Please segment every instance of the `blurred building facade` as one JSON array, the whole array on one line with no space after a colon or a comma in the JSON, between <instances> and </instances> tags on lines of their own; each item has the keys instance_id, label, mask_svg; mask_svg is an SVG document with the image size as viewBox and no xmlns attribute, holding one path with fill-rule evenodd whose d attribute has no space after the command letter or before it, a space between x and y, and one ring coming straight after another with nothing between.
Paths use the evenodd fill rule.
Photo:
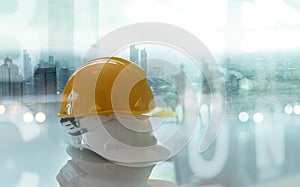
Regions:
<instances>
[{"instance_id":1,"label":"blurred building facade","mask_svg":"<svg viewBox=\"0 0 300 187\"><path fill-rule=\"evenodd\" d=\"M13 61L11 58L7 57L6 57L0 67L0 96L3 97L8 97L21 96L23 93L23 77L20 75L19 68Z\"/></svg>"}]
</instances>

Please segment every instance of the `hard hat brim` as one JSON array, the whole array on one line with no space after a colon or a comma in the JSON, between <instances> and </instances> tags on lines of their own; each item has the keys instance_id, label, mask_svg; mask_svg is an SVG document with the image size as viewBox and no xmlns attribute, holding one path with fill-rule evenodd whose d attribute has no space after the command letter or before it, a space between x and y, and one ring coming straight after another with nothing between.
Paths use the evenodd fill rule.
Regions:
<instances>
[{"instance_id":1,"label":"hard hat brim","mask_svg":"<svg viewBox=\"0 0 300 187\"><path fill-rule=\"evenodd\" d=\"M86 144L82 146L96 153L104 158L108 160L116 163L122 165L137 167L156 164L158 162L163 161L169 159L171 153L167 148L162 145L156 145L145 147L136 147L127 145L120 142L112 137L107 131L103 125L102 125L97 128L84 134L86 138L85 141ZM104 145L98 142L105 142ZM75 146L71 144L72 146L77 147L75 144Z\"/></svg>"},{"instance_id":2,"label":"hard hat brim","mask_svg":"<svg viewBox=\"0 0 300 187\"><path fill-rule=\"evenodd\" d=\"M133 115L140 115L148 117L173 117L177 116L177 113L173 111L166 109L158 107L155 107L155 108L148 112L140 114L142 113L138 112L133 112L131 113ZM120 114L130 114L130 113L129 113L125 111L105 111L107 112L99 113L95 113L77 114L79 115L73 114L66 114L58 113L57 116L61 118L78 117L90 116L97 115L103 115L108 116L111 114L115 114L113 113Z\"/></svg>"},{"instance_id":3,"label":"hard hat brim","mask_svg":"<svg viewBox=\"0 0 300 187\"><path fill-rule=\"evenodd\" d=\"M143 114L143 116L152 117L173 117L177 116L177 113L173 111L166 109L158 107L155 107L154 109L147 113Z\"/></svg>"}]
</instances>

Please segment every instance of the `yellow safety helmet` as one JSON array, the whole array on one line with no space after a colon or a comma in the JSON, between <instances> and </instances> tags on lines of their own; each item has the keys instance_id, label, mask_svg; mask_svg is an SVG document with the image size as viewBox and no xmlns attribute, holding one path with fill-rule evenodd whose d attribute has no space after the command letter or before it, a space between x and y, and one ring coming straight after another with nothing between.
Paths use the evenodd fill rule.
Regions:
<instances>
[{"instance_id":1,"label":"yellow safety helmet","mask_svg":"<svg viewBox=\"0 0 300 187\"><path fill-rule=\"evenodd\" d=\"M143 69L137 65L125 59L117 57L105 57L103 58L97 58L86 63L77 69L68 81L63 92L62 97L61 108L58 116L62 118L84 117L85 116L104 115L106 116L117 113L123 114L142 115L151 117L165 117L176 116L175 112L157 107L155 103L153 94L147 80Z\"/></svg>"}]
</instances>

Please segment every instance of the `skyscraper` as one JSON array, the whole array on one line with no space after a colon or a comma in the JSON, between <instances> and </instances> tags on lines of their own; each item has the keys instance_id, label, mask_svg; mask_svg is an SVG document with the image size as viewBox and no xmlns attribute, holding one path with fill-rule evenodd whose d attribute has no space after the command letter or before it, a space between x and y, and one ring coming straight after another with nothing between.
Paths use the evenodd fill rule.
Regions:
<instances>
[{"instance_id":1,"label":"skyscraper","mask_svg":"<svg viewBox=\"0 0 300 187\"><path fill-rule=\"evenodd\" d=\"M33 76L32 72L32 68L31 59L26 49L24 49L23 52L23 61L24 77L26 82L28 82L31 77Z\"/></svg>"},{"instance_id":2,"label":"skyscraper","mask_svg":"<svg viewBox=\"0 0 300 187\"><path fill-rule=\"evenodd\" d=\"M40 67L36 69L34 73L34 89L35 95L41 95L52 94L56 94L57 92L57 85L56 68L54 67Z\"/></svg>"},{"instance_id":3,"label":"skyscraper","mask_svg":"<svg viewBox=\"0 0 300 187\"><path fill-rule=\"evenodd\" d=\"M17 96L21 96L23 91L23 79L21 75L19 73L19 67L15 64L14 64L12 59L8 57L7 56L4 60L4 62L0 67L0 96L4 97Z\"/></svg>"},{"instance_id":4,"label":"skyscraper","mask_svg":"<svg viewBox=\"0 0 300 187\"><path fill-rule=\"evenodd\" d=\"M144 70L146 75L147 75L147 54L146 49L142 49L144 50L141 50L141 66Z\"/></svg>"},{"instance_id":5,"label":"skyscraper","mask_svg":"<svg viewBox=\"0 0 300 187\"><path fill-rule=\"evenodd\" d=\"M49 56L49 61L48 62L50 66L53 66L54 64L54 56L52 55Z\"/></svg>"},{"instance_id":6,"label":"skyscraper","mask_svg":"<svg viewBox=\"0 0 300 187\"><path fill-rule=\"evenodd\" d=\"M48 55L48 61L45 61L41 59L40 58L39 62L36 67L41 68L55 67L57 65L55 61L54 60L54 56L50 55L49 57Z\"/></svg>"},{"instance_id":7,"label":"skyscraper","mask_svg":"<svg viewBox=\"0 0 300 187\"><path fill-rule=\"evenodd\" d=\"M131 61L137 64L137 65L141 65L139 63L139 49L135 47L134 43L133 45L130 46L130 61Z\"/></svg>"}]
</instances>

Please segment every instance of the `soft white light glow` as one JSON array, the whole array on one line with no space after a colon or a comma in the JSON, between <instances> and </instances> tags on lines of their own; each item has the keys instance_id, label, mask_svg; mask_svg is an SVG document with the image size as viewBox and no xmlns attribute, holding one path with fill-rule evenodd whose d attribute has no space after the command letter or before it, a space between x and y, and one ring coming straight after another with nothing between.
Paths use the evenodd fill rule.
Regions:
<instances>
[{"instance_id":1,"label":"soft white light glow","mask_svg":"<svg viewBox=\"0 0 300 187\"><path fill-rule=\"evenodd\" d=\"M263 114L261 113L255 113L253 117L253 119L255 123L259 123L263 122L264 118Z\"/></svg>"},{"instance_id":2,"label":"soft white light glow","mask_svg":"<svg viewBox=\"0 0 300 187\"><path fill-rule=\"evenodd\" d=\"M27 112L23 115L23 119L25 123L31 123L33 120L33 115L29 112Z\"/></svg>"},{"instance_id":3,"label":"soft white light glow","mask_svg":"<svg viewBox=\"0 0 300 187\"><path fill-rule=\"evenodd\" d=\"M263 50L272 50L293 49L297 49L300 47L299 42L299 30L289 26L298 25L300 22L300 12L296 10L293 6L280 0L258 0L260 1L244 2L242 6L242 13L241 20L243 28L245 28L246 33L243 34L242 45L242 50L249 52ZM278 26L276 25L288 25L286 26Z\"/></svg>"},{"instance_id":4,"label":"soft white light glow","mask_svg":"<svg viewBox=\"0 0 300 187\"><path fill-rule=\"evenodd\" d=\"M0 105L0 115L4 114L6 110L5 106L4 105Z\"/></svg>"},{"instance_id":5,"label":"soft white light glow","mask_svg":"<svg viewBox=\"0 0 300 187\"><path fill-rule=\"evenodd\" d=\"M210 109L208 105L207 104L203 104L200 109L201 122L204 123L201 125L207 126L209 125L210 117Z\"/></svg>"},{"instance_id":6,"label":"soft white light glow","mask_svg":"<svg viewBox=\"0 0 300 187\"><path fill-rule=\"evenodd\" d=\"M248 28L253 29L271 27L275 26L277 23L294 24L299 24L300 22L300 13L292 6L287 3L286 3L281 0L256 0L258 1L247 2L243 3L242 8L242 23L244 28Z\"/></svg>"},{"instance_id":7,"label":"soft white light glow","mask_svg":"<svg viewBox=\"0 0 300 187\"><path fill-rule=\"evenodd\" d=\"M295 49L300 48L300 44L299 31L297 30L283 30L265 29L261 29L263 30L258 30L250 31L246 32L242 41L242 50L248 52L263 50L272 50L291 49Z\"/></svg>"},{"instance_id":8,"label":"soft white light glow","mask_svg":"<svg viewBox=\"0 0 300 187\"><path fill-rule=\"evenodd\" d=\"M293 107L289 104L287 104L284 109L285 113L288 114L292 114L293 111Z\"/></svg>"},{"instance_id":9,"label":"soft white light glow","mask_svg":"<svg viewBox=\"0 0 300 187\"><path fill-rule=\"evenodd\" d=\"M242 122L247 122L249 119L249 114L246 112L241 112L239 115L239 120Z\"/></svg>"},{"instance_id":10,"label":"soft white light glow","mask_svg":"<svg viewBox=\"0 0 300 187\"><path fill-rule=\"evenodd\" d=\"M194 34L207 45L210 50L220 52L224 51L226 38L224 34L224 27L227 21L227 0L220 0L200 1L194 0L187 2L179 0L168 0L164 1L158 0L154 0L150 1L146 0L132 0L130 1L119 1L115 4L108 1L106 2L102 2L99 12L101 12L99 19L99 23L106 26L101 28L100 37L122 26L134 23L151 22L162 22L178 26ZM74 32L79 33L77 37L84 38L79 41L89 41L85 39L90 34L86 32L81 27L80 32ZM115 12L118 12L118 15L122 15L119 22L113 22L105 18L107 17L114 16ZM90 43L83 45L89 48L92 43ZM129 11L123 7L130 7L130 11ZM78 9L83 9L79 5ZM111 8L115 11L110 11ZM170 34L174 34L171 31ZM152 11L155 10L155 13Z\"/></svg>"},{"instance_id":11,"label":"soft white light glow","mask_svg":"<svg viewBox=\"0 0 300 187\"><path fill-rule=\"evenodd\" d=\"M28 186L29 183L31 187L38 187L39 185L40 178L37 174L29 172L23 172L19 181L17 185L15 186L20 187Z\"/></svg>"},{"instance_id":12,"label":"soft white light glow","mask_svg":"<svg viewBox=\"0 0 300 187\"><path fill-rule=\"evenodd\" d=\"M298 115L300 114L300 105L295 105L294 108L294 113Z\"/></svg>"},{"instance_id":13,"label":"soft white light glow","mask_svg":"<svg viewBox=\"0 0 300 187\"><path fill-rule=\"evenodd\" d=\"M42 123L46 120L46 116L45 113L41 112L38 112L35 116L35 120L40 123Z\"/></svg>"},{"instance_id":14,"label":"soft white light glow","mask_svg":"<svg viewBox=\"0 0 300 187\"><path fill-rule=\"evenodd\" d=\"M21 103L15 101L5 105L6 109L6 112L2 115L0 115L0 123L5 122L9 120L12 124L16 126L21 136L22 142L29 142L37 138L41 135L41 129L39 125L34 121L33 122L34 118L30 111L30 109L25 105ZM9 161L7 165L9 168L13 168L13 162ZM26 123L30 123L30 125L23 125ZM2 108L1 106L0 104L0 108Z\"/></svg>"}]
</instances>

